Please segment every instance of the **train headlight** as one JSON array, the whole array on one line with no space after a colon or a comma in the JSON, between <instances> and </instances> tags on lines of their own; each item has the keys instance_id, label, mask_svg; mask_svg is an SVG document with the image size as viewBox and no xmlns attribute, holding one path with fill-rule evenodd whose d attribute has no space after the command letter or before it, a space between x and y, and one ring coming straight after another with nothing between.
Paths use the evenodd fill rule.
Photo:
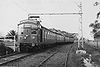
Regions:
<instances>
[{"instance_id":1,"label":"train headlight","mask_svg":"<svg viewBox=\"0 0 100 67\"><path fill-rule=\"evenodd\" d=\"M26 39L26 37L23 38Z\"/></svg>"},{"instance_id":2,"label":"train headlight","mask_svg":"<svg viewBox=\"0 0 100 67\"><path fill-rule=\"evenodd\" d=\"M28 36L27 34L26 37Z\"/></svg>"},{"instance_id":3,"label":"train headlight","mask_svg":"<svg viewBox=\"0 0 100 67\"><path fill-rule=\"evenodd\" d=\"M34 39L36 37L33 36L32 38Z\"/></svg>"},{"instance_id":4,"label":"train headlight","mask_svg":"<svg viewBox=\"0 0 100 67\"><path fill-rule=\"evenodd\" d=\"M35 46L34 42L33 44L32 42L32 46Z\"/></svg>"},{"instance_id":5,"label":"train headlight","mask_svg":"<svg viewBox=\"0 0 100 67\"><path fill-rule=\"evenodd\" d=\"M29 36L27 35L25 35L24 38L25 39Z\"/></svg>"}]
</instances>

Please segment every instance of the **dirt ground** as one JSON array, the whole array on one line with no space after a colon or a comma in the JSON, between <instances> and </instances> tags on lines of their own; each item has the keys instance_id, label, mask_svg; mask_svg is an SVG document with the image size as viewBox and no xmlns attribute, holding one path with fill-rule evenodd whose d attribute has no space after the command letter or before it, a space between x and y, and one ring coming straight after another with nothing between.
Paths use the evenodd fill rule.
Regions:
<instances>
[{"instance_id":1,"label":"dirt ground","mask_svg":"<svg viewBox=\"0 0 100 67\"><path fill-rule=\"evenodd\" d=\"M68 65L66 66L71 67L82 67L83 66L81 61L82 59L81 60L81 55L77 55L76 53L77 47L77 43L75 44L76 46L75 45L71 51L70 55L68 56L70 56L68 60Z\"/></svg>"},{"instance_id":2,"label":"dirt ground","mask_svg":"<svg viewBox=\"0 0 100 67\"><path fill-rule=\"evenodd\" d=\"M95 47L93 47L87 44L83 44L86 45L84 47L87 52L87 56L88 55L90 54L91 56L91 63L93 63L98 67L100 67L100 50ZM85 55L85 57L86 57L86 56ZM95 66L94 65L94 67L95 67Z\"/></svg>"},{"instance_id":3,"label":"dirt ground","mask_svg":"<svg viewBox=\"0 0 100 67\"><path fill-rule=\"evenodd\" d=\"M85 43L84 45L84 49L86 52L86 54L81 54L83 55L77 54L75 53L77 49L77 46L76 48L74 47L76 49L73 49L70 55L69 62L68 63L68 67L100 67L100 51L99 53L100 50L96 49L97 48L92 47Z\"/></svg>"}]
</instances>

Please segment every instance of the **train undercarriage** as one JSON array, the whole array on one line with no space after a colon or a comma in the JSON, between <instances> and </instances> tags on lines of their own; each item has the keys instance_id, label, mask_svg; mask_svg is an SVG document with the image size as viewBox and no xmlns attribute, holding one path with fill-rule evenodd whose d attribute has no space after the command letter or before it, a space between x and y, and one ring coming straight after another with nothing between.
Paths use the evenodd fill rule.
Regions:
<instances>
[{"instance_id":1,"label":"train undercarriage","mask_svg":"<svg viewBox=\"0 0 100 67\"><path fill-rule=\"evenodd\" d=\"M30 52L34 49L33 48L31 43L20 43L20 52Z\"/></svg>"}]
</instances>

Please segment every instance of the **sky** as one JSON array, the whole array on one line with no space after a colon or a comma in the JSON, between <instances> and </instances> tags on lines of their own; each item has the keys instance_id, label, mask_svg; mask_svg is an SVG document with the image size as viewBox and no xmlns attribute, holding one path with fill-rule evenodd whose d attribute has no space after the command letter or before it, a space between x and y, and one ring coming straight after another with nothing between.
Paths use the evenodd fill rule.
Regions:
<instances>
[{"instance_id":1,"label":"sky","mask_svg":"<svg viewBox=\"0 0 100 67\"><path fill-rule=\"evenodd\" d=\"M0 0L0 34L3 35L8 34L6 33L10 30L17 30L17 24L21 22L20 21L28 18L28 14L31 13L78 13L80 9L79 8L78 6L80 2L82 2L82 6L83 14L82 18L83 28L83 36L87 39L93 39L90 34L91 28L89 28L89 24L94 22L96 19L96 15L98 11L99 13L100 8L100 4L99 6L93 6L93 5L96 1L100 2L99 0ZM56 15L51 16L47 15L42 15L44 16L40 16L41 18L42 23L41 21L41 23L44 27L49 28L53 28L65 31L71 33L79 33L79 29L80 23L79 21L80 15Z\"/></svg>"}]
</instances>

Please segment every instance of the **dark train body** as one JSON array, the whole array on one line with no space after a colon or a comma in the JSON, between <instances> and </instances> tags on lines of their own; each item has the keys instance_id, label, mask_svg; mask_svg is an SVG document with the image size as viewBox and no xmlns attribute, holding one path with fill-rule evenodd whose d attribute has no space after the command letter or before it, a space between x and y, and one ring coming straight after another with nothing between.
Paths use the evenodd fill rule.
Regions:
<instances>
[{"instance_id":1,"label":"dark train body","mask_svg":"<svg viewBox=\"0 0 100 67\"><path fill-rule=\"evenodd\" d=\"M58 33L55 31L55 32L48 29L44 27L40 24L40 20L39 22L38 19L40 17L34 17L36 16L32 17L36 19L29 19L21 21L18 25L18 42L17 42L19 46L21 52L22 51L28 51L32 49L34 49L34 47L38 47L38 48L46 46L51 45L51 46L55 43L70 42L74 42L74 39L72 38L66 37L62 34Z\"/></svg>"}]
</instances>

